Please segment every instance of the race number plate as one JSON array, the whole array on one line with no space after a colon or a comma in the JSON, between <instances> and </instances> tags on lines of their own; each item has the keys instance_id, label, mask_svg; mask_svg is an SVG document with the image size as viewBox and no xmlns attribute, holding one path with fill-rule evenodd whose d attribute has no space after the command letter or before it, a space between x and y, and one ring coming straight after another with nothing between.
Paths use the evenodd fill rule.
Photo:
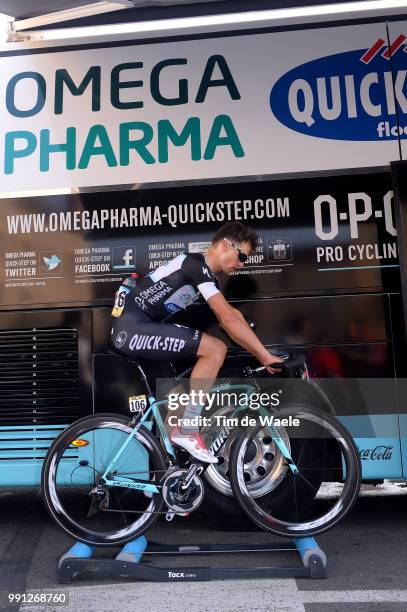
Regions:
<instances>
[{"instance_id":1,"label":"race number plate","mask_svg":"<svg viewBox=\"0 0 407 612\"><path fill-rule=\"evenodd\" d=\"M137 396L132 396L128 398L129 400L129 406L130 412L137 413L144 411L147 405L147 399L145 395L139 395Z\"/></svg>"},{"instance_id":2,"label":"race number plate","mask_svg":"<svg viewBox=\"0 0 407 612\"><path fill-rule=\"evenodd\" d=\"M114 306L112 310L112 316L117 318L121 316L124 308L126 296L130 291L127 287L120 286L115 295L115 301Z\"/></svg>"}]
</instances>

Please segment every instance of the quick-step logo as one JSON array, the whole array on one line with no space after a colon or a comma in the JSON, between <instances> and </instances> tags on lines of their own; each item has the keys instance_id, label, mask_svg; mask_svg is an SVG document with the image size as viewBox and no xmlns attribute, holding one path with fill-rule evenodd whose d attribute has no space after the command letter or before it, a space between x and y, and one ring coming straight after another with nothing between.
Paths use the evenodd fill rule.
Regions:
<instances>
[{"instance_id":1,"label":"quick-step logo","mask_svg":"<svg viewBox=\"0 0 407 612\"><path fill-rule=\"evenodd\" d=\"M322 138L349 141L380 141L407 137L407 36L400 34L389 46L382 38L378 39L366 50L349 51L320 58L301 65L289 71L276 82L270 93L270 107L277 120L292 130L311 136Z\"/></svg>"}]
</instances>

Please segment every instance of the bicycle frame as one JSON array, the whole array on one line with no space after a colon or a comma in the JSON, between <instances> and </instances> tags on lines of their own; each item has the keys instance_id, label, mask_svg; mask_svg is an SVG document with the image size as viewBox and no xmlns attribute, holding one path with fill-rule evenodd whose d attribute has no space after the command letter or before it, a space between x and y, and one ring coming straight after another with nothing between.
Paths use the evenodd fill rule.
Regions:
<instances>
[{"instance_id":1,"label":"bicycle frame","mask_svg":"<svg viewBox=\"0 0 407 612\"><path fill-rule=\"evenodd\" d=\"M166 430L158 408L163 404L167 404L167 400L162 400L157 402L154 396L148 396L149 407L132 431L128 438L118 451L113 459L106 469L102 477L103 483L109 486L131 488L158 494L159 490L157 486L147 482L136 482L132 479L129 479L122 476L112 479L108 477L113 471L120 457L128 445L135 436L142 425L147 420L151 413L158 426L163 439L166 450L171 456L175 458L174 450Z\"/></svg>"},{"instance_id":2,"label":"bicycle frame","mask_svg":"<svg viewBox=\"0 0 407 612\"><path fill-rule=\"evenodd\" d=\"M151 483L143 481L139 482L122 476L116 476L110 477L120 457L145 421L152 415L159 428L167 453L175 460L175 455L174 448L166 431L164 423L159 410L160 406L168 403L168 399L157 401L155 397L151 395L148 399L149 403L149 407L134 428L131 434L118 451L115 456L106 469L102 476L101 482L106 485L113 487L131 488L152 493L158 493L161 486ZM276 427L272 424L266 426L271 436L284 457L293 473L298 473L298 470L293 461L290 453L284 441L281 437ZM228 383L220 385L216 385L209 391L216 392L225 390L230 391L235 391L243 388L249 401L235 409L236 413L247 409L250 399L256 390L256 387L251 385L235 385ZM260 407L259 412L263 417L269 414L265 407Z\"/></svg>"}]
</instances>

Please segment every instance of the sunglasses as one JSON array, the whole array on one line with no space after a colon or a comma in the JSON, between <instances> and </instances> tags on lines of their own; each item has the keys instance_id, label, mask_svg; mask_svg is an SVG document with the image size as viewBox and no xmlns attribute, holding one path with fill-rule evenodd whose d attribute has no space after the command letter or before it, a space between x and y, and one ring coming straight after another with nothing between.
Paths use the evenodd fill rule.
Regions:
<instances>
[{"instance_id":1,"label":"sunglasses","mask_svg":"<svg viewBox=\"0 0 407 612\"><path fill-rule=\"evenodd\" d=\"M240 262L244 263L247 262L249 256L231 242L229 239L225 238L223 239L228 242L238 253L238 257Z\"/></svg>"}]
</instances>

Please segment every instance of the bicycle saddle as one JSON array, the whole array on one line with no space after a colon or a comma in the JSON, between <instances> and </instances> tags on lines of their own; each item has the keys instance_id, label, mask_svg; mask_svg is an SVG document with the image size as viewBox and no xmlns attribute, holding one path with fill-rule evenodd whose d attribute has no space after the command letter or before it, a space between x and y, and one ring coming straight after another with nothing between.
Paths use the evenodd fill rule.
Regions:
<instances>
[{"instance_id":1,"label":"bicycle saddle","mask_svg":"<svg viewBox=\"0 0 407 612\"><path fill-rule=\"evenodd\" d=\"M141 361L137 359L132 356L129 356L123 353L118 350L113 346L111 346L107 351L107 353L122 357L123 359L132 364L139 366Z\"/></svg>"}]
</instances>

